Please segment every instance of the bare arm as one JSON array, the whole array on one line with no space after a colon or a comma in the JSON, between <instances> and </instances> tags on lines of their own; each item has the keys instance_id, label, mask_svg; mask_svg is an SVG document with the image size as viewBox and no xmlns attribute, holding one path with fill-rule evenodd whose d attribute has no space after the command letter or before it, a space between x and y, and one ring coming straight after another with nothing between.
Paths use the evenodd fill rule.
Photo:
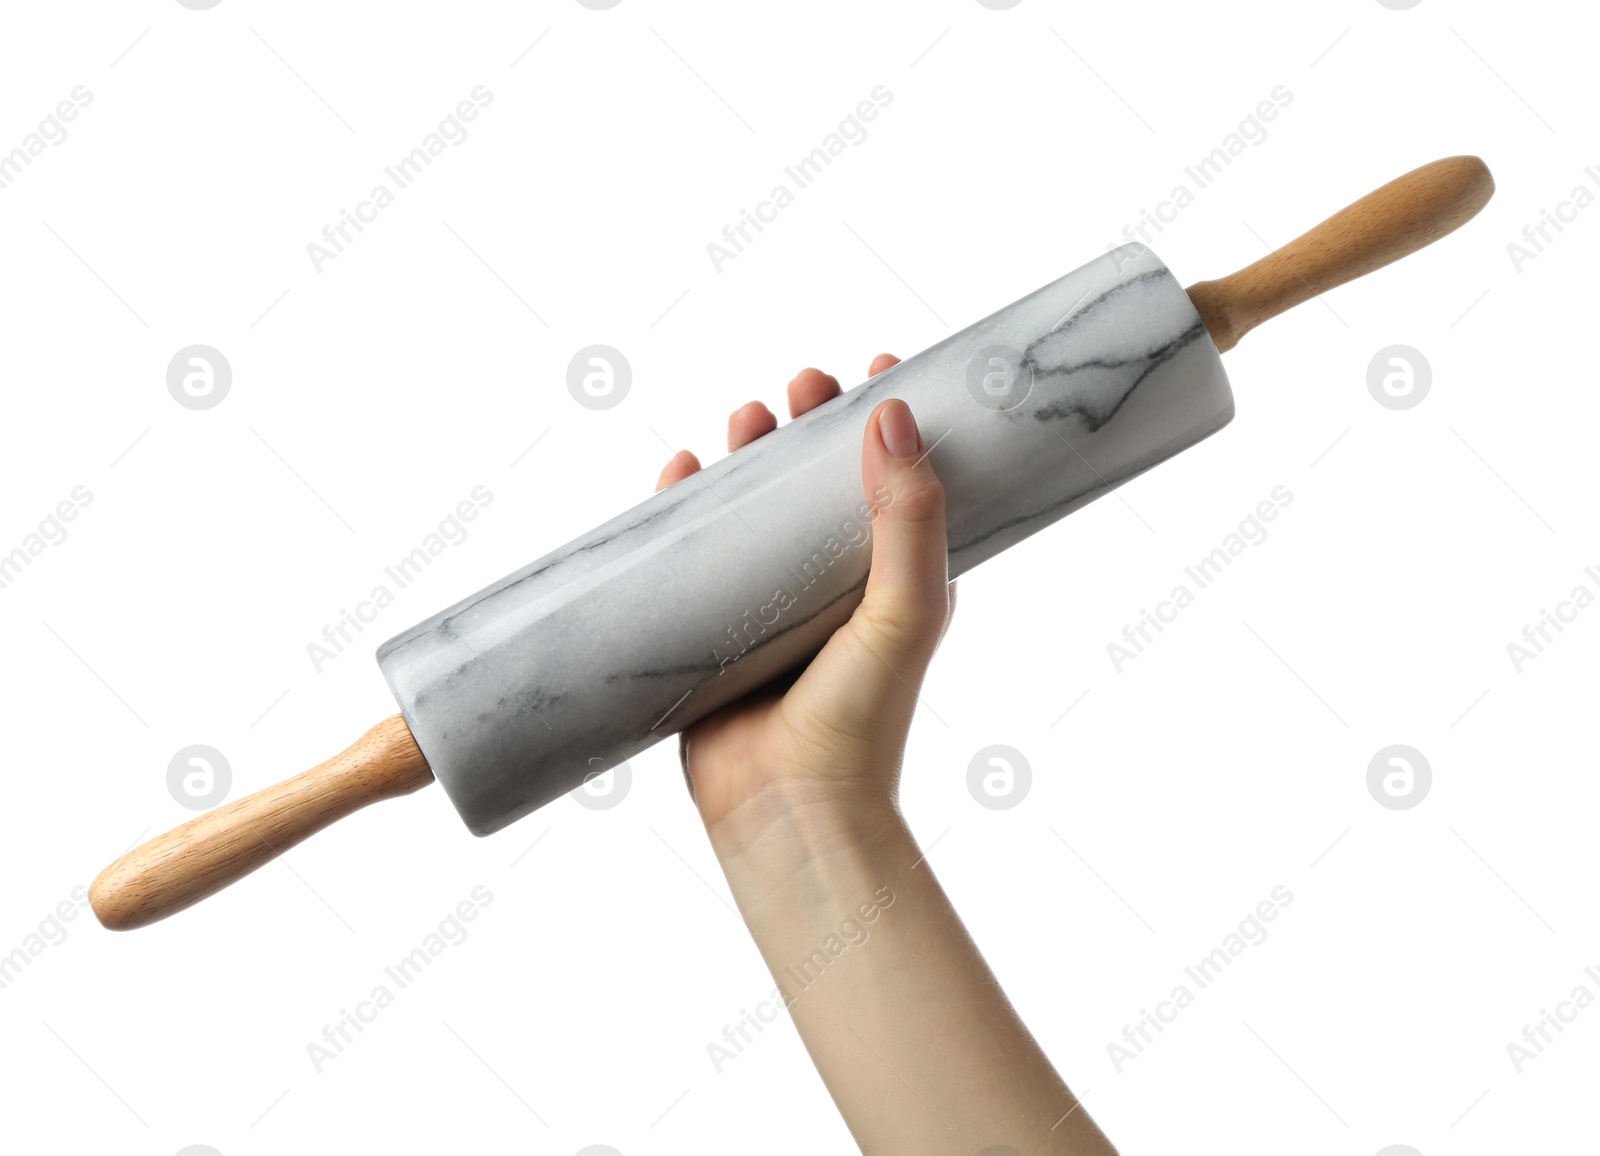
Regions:
<instances>
[{"instance_id":1,"label":"bare arm","mask_svg":"<svg viewBox=\"0 0 1600 1156\"><path fill-rule=\"evenodd\" d=\"M896 810L883 807L804 806L772 799L725 825L714 841L735 897L817 1068L863 1153L975 1154L998 1143L1022 1153L1103 1154L1115 1152L1063 1082L1007 999Z\"/></svg>"},{"instance_id":2,"label":"bare arm","mask_svg":"<svg viewBox=\"0 0 1600 1156\"><path fill-rule=\"evenodd\" d=\"M685 771L730 886L817 1068L860 1147L865 1153L972 1156L998 1145L1035 1154L1105 1154L1115 1151L1081 1108L1010 1005L908 831L896 804L901 761L920 683L953 611L953 589L948 582L944 498L927 445L905 403L889 400L873 411L865 428L861 474L872 523L871 567L863 602L792 684L770 687L703 720L684 735ZM776 418L760 403L750 403L729 419L729 450L735 451L776 427ZM839 393L837 380L806 369L788 387L792 417ZM683 453L662 472L661 486L683 480L699 466ZM883 354L870 367L875 375L895 362Z\"/></svg>"}]
</instances>

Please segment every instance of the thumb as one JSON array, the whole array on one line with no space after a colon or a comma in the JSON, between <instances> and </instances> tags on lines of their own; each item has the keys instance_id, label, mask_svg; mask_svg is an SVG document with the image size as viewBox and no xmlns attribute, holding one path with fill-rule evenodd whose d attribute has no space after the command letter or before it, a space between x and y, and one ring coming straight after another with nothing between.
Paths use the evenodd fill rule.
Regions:
<instances>
[{"instance_id":1,"label":"thumb","mask_svg":"<svg viewBox=\"0 0 1600 1156\"><path fill-rule=\"evenodd\" d=\"M881 403L868 418L863 447L863 482L873 514L872 560L865 594L854 620L866 644L910 686L917 685L936 648L949 615L948 556L944 490L932 467L929 449L907 404L897 398Z\"/></svg>"}]
</instances>

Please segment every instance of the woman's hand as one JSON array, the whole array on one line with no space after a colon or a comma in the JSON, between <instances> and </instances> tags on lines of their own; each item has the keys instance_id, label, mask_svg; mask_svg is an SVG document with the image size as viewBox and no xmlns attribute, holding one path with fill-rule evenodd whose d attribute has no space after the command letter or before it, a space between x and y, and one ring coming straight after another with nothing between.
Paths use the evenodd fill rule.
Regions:
<instances>
[{"instance_id":1,"label":"woman's hand","mask_svg":"<svg viewBox=\"0 0 1600 1156\"><path fill-rule=\"evenodd\" d=\"M704 822L715 840L725 820L741 810L748 815L772 804L787 809L817 804L826 809L864 804L867 811L894 807L901 757L923 677L953 610L955 588L948 584L944 495L909 407L897 399L881 403L867 419L862 452L862 485L874 515L871 570L862 604L797 677L769 686L712 714L687 730L681 741L686 773ZM797 417L842 392L836 378L806 368L787 386L790 417ZM728 427L728 447L733 453L776 428L778 420L766 406L754 400L732 413ZM662 471L657 489L682 481L701 467L692 454L681 451ZM872 361L868 375L876 375L899 361L884 353Z\"/></svg>"},{"instance_id":2,"label":"woman's hand","mask_svg":"<svg viewBox=\"0 0 1600 1156\"><path fill-rule=\"evenodd\" d=\"M948 582L944 494L908 407L891 399L878 406L865 423L862 486L873 515L871 567L862 603L803 670L699 721L683 738L685 772L732 893L776 984L771 997L754 1005L760 1023L786 1008L856 1142L867 1155L913 1152L923 1156L967 1156L999 1144L1042 1156L1114 1156L1114 1151L1038 1047L970 938L897 808L898 775L917 692L954 607ZM837 380L809 368L789 383L789 408L796 417L840 393ZM752 401L729 418L731 452L774 430L778 421L765 406ZM661 473L661 487L684 480L700 466L683 452ZM719 1064L737 1059L745 1040L730 1035L731 1048L713 1054ZM868 370L874 376L897 361L881 354Z\"/></svg>"}]
</instances>

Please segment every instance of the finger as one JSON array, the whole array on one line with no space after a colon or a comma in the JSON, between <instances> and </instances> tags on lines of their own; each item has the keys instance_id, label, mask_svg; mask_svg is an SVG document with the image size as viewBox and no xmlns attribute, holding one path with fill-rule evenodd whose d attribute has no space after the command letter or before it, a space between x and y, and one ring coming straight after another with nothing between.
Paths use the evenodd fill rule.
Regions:
<instances>
[{"instance_id":1,"label":"finger","mask_svg":"<svg viewBox=\"0 0 1600 1156\"><path fill-rule=\"evenodd\" d=\"M699 470L701 466L695 455L691 451L683 450L677 453L661 471L656 486L657 492L686 478Z\"/></svg>"},{"instance_id":2,"label":"finger","mask_svg":"<svg viewBox=\"0 0 1600 1156\"><path fill-rule=\"evenodd\" d=\"M871 361L869 368L869 377L874 376L899 363L901 359L891 354L881 353Z\"/></svg>"},{"instance_id":3,"label":"finger","mask_svg":"<svg viewBox=\"0 0 1600 1156\"><path fill-rule=\"evenodd\" d=\"M802 369L789 384L787 391L789 410L791 418L797 417L840 394L842 390L837 379L814 368Z\"/></svg>"},{"instance_id":4,"label":"finger","mask_svg":"<svg viewBox=\"0 0 1600 1156\"><path fill-rule=\"evenodd\" d=\"M760 401L752 401L731 413L728 425L728 448L731 453L777 428L777 417Z\"/></svg>"},{"instance_id":5,"label":"finger","mask_svg":"<svg viewBox=\"0 0 1600 1156\"><path fill-rule=\"evenodd\" d=\"M868 419L863 448L863 481L873 512L872 560L864 599L854 618L875 653L908 688L917 685L947 624L950 612L944 491L908 405L897 398L880 403Z\"/></svg>"}]
</instances>

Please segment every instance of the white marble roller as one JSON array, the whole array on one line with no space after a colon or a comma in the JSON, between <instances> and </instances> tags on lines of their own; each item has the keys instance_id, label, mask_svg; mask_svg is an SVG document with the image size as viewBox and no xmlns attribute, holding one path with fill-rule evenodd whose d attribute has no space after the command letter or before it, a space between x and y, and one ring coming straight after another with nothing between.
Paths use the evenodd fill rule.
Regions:
<instances>
[{"instance_id":1,"label":"white marble roller","mask_svg":"<svg viewBox=\"0 0 1600 1156\"><path fill-rule=\"evenodd\" d=\"M404 713L373 725L346 750L291 778L209 811L124 853L96 876L88 897L107 928L144 927L213 894L344 815L440 780L471 831L492 832L810 657L859 604L870 560L870 515L861 490L859 455L866 417L882 398L901 397L911 406L947 492L951 575L959 574L1228 423L1234 402L1218 357L1259 323L1432 243L1470 220L1492 196L1495 182L1480 158L1459 155L1432 162L1388 182L1242 270L1182 289L1159 260L1140 244L1117 249L807 414L384 644L378 661Z\"/></svg>"},{"instance_id":2,"label":"white marble roller","mask_svg":"<svg viewBox=\"0 0 1600 1156\"><path fill-rule=\"evenodd\" d=\"M865 419L879 401L898 396L911 406L946 492L952 578L1224 426L1234 415L1233 398L1216 347L1184 289L1148 248L1130 244L1107 254L869 380L383 644L377 658L417 744L470 830L480 835L495 831L809 658L849 616L863 594L870 558L871 518L862 490L860 456Z\"/></svg>"}]
</instances>

